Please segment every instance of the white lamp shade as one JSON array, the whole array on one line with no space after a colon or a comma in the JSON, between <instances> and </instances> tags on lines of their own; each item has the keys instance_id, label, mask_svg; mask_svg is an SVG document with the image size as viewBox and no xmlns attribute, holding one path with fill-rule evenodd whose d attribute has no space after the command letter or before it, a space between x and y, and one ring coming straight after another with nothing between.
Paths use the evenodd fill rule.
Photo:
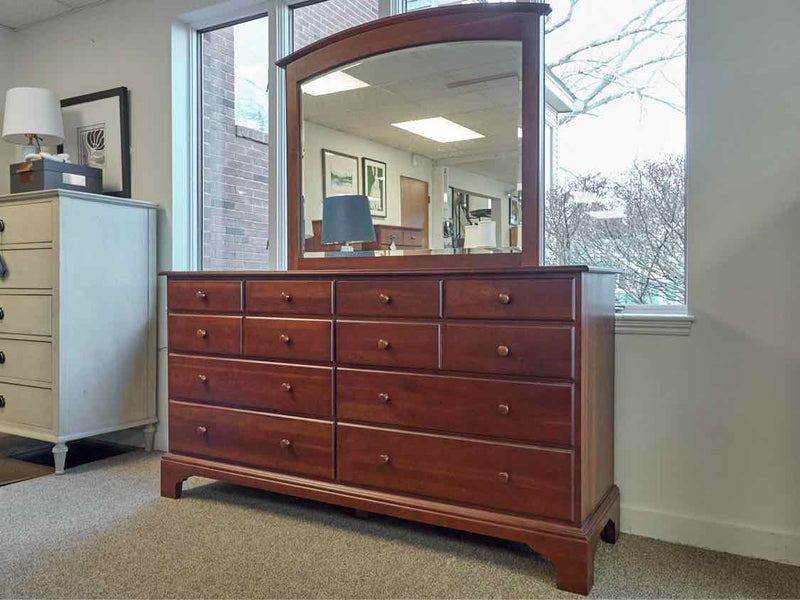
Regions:
<instances>
[{"instance_id":1,"label":"white lamp shade","mask_svg":"<svg viewBox=\"0 0 800 600\"><path fill-rule=\"evenodd\" d=\"M464 248L496 248L496 229L494 221L490 220L484 221L479 221L477 224L465 226Z\"/></svg>"},{"instance_id":2,"label":"white lamp shade","mask_svg":"<svg viewBox=\"0 0 800 600\"><path fill-rule=\"evenodd\" d=\"M18 87L9 89L6 94L5 108L2 137L5 141L16 144L24 145L29 143L29 136L34 134L38 136L42 145L56 145L64 142L64 133L61 106L57 95L52 91L42 88Z\"/></svg>"}]
</instances>

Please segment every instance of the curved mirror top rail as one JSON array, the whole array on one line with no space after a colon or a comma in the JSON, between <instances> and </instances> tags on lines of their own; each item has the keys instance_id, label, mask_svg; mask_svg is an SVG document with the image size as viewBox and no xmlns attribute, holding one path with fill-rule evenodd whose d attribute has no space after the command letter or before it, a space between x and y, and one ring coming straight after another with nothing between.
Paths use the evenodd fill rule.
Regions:
<instances>
[{"instance_id":1,"label":"curved mirror top rail","mask_svg":"<svg viewBox=\"0 0 800 600\"><path fill-rule=\"evenodd\" d=\"M383 19L331 36L279 62L287 71L287 99L290 268L338 269L524 266L539 265L541 165L543 108L542 22L550 7L541 3L445 7Z\"/></svg>"}]
</instances>

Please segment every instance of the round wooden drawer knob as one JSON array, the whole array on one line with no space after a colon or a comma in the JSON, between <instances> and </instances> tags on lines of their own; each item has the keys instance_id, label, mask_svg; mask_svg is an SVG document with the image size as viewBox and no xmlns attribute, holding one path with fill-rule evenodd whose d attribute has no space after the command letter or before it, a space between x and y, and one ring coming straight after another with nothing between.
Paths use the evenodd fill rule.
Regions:
<instances>
[{"instance_id":1,"label":"round wooden drawer knob","mask_svg":"<svg viewBox=\"0 0 800 600\"><path fill-rule=\"evenodd\" d=\"M497 408L498 413L501 415L507 415L510 413L510 409L508 405L504 404L499 404Z\"/></svg>"},{"instance_id":2,"label":"round wooden drawer knob","mask_svg":"<svg viewBox=\"0 0 800 600\"><path fill-rule=\"evenodd\" d=\"M207 376L203 374L198 374L197 377L197 381L202 384L205 384L207 381Z\"/></svg>"},{"instance_id":3,"label":"round wooden drawer knob","mask_svg":"<svg viewBox=\"0 0 800 600\"><path fill-rule=\"evenodd\" d=\"M289 294L284 292L281 292L281 297L283 301L287 302L291 302L292 298L293 297Z\"/></svg>"},{"instance_id":4,"label":"round wooden drawer knob","mask_svg":"<svg viewBox=\"0 0 800 600\"><path fill-rule=\"evenodd\" d=\"M379 457L379 461L383 464L388 464L390 461L390 456L387 454L380 454Z\"/></svg>"},{"instance_id":5,"label":"round wooden drawer knob","mask_svg":"<svg viewBox=\"0 0 800 600\"><path fill-rule=\"evenodd\" d=\"M281 447L285 448L289 448L291 445L291 441L288 439L284 439L281 439L280 443Z\"/></svg>"},{"instance_id":6,"label":"round wooden drawer knob","mask_svg":"<svg viewBox=\"0 0 800 600\"><path fill-rule=\"evenodd\" d=\"M206 435L208 430L205 426L198 426L196 429L196 435L200 437L204 436Z\"/></svg>"},{"instance_id":7,"label":"round wooden drawer knob","mask_svg":"<svg viewBox=\"0 0 800 600\"><path fill-rule=\"evenodd\" d=\"M391 300L391 297L385 294L381 293L378 296L379 301L384 304L388 304Z\"/></svg>"},{"instance_id":8,"label":"round wooden drawer knob","mask_svg":"<svg viewBox=\"0 0 800 600\"><path fill-rule=\"evenodd\" d=\"M280 334L279 338L281 342L282 342L285 344L289 344L291 340L291 339L288 335L284 334Z\"/></svg>"},{"instance_id":9,"label":"round wooden drawer knob","mask_svg":"<svg viewBox=\"0 0 800 600\"><path fill-rule=\"evenodd\" d=\"M510 295L505 293L499 293L497 297L499 303L504 305L508 305L510 303L511 299Z\"/></svg>"},{"instance_id":10,"label":"round wooden drawer knob","mask_svg":"<svg viewBox=\"0 0 800 600\"><path fill-rule=\"evenodd\" d=\"M505 357L509 356L510 352L508 346L503 345L499 345L497 348L497 355L501 357Z\"/></svg>"},{"instance_id":11,"label":"round wooden drawer knob","mask_svg":"<svg viewBox=\"0 0 800 600\"><path fill-rule=\"evenodd\" d=\"M499 472L498 474L498 478L500 482L505 484L509 482L510 478L510 476L508 472Z\"/></svg>"},{"instance_id":12,"label":"round wooden drawer knob","mask_svg":"<svg viewBox=\"0 0 800 600\"><path fill-rule=\"evenodd\" d=\"M207 299L207 293L201 290L198 290L195 294L196 298L199 300L203 300Z\"/></svg>"},{"instance_id":13,"label":"round wooden drawer knob","mask_svg":"<svg viewBox=\"0 0 800 600\"><path fill-rule=\"evenodd\" d=\"M379 401L383 403L387 403L390 399L390 397L388 393L382 392L383 393L379 393L377 397Z\"/></svg>"},{"instance_id":14,"label":"round wooden drawer knob","mask_svg":"<svg viewBox=\"0 0 800 600\"><path fill-rule=\"evenodd\" d=\"M379 339L377 342L377 347L381 350L387 350L390 346L390 342L387 340L383 339Z\"/></svg>"},{"instance_id":15,"label":"round wooden drawer knob","mask_svg":"<svg viewBox=\"0 0 800 600\"><path fill-rule=\"evenodd\" d=\"M281 383L281 388L284 392L288 393L292 391L292 387L290 383L284 382L285 383Z\"/></svg>"},{"instance_id":16,"label":"round wooden drawer knob","mask_svg":"<svg viewBox=\"0 0 800 600\"><path fill-rule=\"evenodd\" d=\"M199 338L205 338L209 335L206 329L198 329L196 332L196 336Z\"/></svg>"}]
</instances>

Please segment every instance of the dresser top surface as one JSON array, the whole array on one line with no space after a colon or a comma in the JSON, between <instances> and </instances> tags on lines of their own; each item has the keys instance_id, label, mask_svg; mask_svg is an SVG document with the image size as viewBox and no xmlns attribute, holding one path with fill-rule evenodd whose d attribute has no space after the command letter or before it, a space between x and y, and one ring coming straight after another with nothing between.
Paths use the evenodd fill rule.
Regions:
<instances>
[{"instance_id":1,"label":"dresser top surface","mask_svg":"<svg viewBox=\"0 0 800 600\"><path fill-rule=\"evenodd\" d=\"M566 266L552 266L497 268L443 269L420 269L394 270L390 269L304 270L276 271L259 270L253 271L162 271L160 275L175 279L236 279L240 278L257 279L314 278L367 277L405 277L495 275L501 276L574 274L583 273L616 274L614 270L591 267L583 265L570 265Z\"/></svg>"}]
</instances>

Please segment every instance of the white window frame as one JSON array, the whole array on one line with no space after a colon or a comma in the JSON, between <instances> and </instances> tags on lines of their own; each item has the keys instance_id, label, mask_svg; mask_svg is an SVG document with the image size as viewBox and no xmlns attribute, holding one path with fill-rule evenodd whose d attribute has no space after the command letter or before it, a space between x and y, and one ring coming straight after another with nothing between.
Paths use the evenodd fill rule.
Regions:
<instances>
[{"instance_id":1,"label":"white window frame","mask_svg":"<svg viewBox=\"0 0 800 600\"><path fill-rule=\"evenodd\" d=\"M309 4L307 0L231 0L199 12L199 18L185 20L176 26L186 29L177 36L173 33L173 57L185 54L189 62L188 72L177 72L178 83L182 83L186 90L198 90L197 67L198 30L266 13L268 17L269 87L269 237L268 263L271 270L288 270L288 207L286 179L286 92L284 71L274 64L292 52L292 28L291 7ZM173 68L173 106L186 106L185 116L192 125L187 128L186 122L175 117L179 112L173 111L173 131L188 142L181 150L181 144L173 144L173 165L189 165L189 172L174 168L173 182L176 222L179 218L188 230L172 229L176 242L173 254L173 268L196 269L199 264L200 238L197 153L198 131L198 93L176 94L176 74ZM616 334L688 335L694 320L687 306L630 305L616 315ZM380 13L392 15L406 12L406 0L380 0ZM181 49L181 40L188 35L190 39L189 47Z\"/></svg>"}]
</instances>

